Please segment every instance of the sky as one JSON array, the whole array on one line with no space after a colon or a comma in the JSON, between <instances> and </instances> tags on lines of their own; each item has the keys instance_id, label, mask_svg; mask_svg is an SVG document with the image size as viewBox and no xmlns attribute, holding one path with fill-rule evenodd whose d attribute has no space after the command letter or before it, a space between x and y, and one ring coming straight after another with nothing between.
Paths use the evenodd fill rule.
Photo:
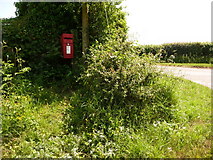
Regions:
<instances>
[{"instance_id":1,"label":"sky","mask_svg":"<svg viewBox=\"0 0 213 160\"><path fill-rule=\"evenodd\" d=\"M145 45L146 44L158 44L180 42L211 42L211 0L125 0L122 5L127 7L123 10L128 13L127 20L127 25L129 26L129 30L128 34L130 40L137 40L139 44ZM1 0L0 5L0 18L4 18L15 17L15 7L13 3L19 0Z\"/></svg>"},{"instance_id":2,"label":"sky","mask_svg":"<svg viewBox=\"0 0 213 160\"><path fill-rule=\"evenodd\" d=\"M126 11L130 14L127 17L127 23L129 27L129 36L133 38L133 39L137 39L140 44L157 44L177 42L211 42L211 0L126 0L123 4L127 6Z\"/></svg>"}]
</instances>

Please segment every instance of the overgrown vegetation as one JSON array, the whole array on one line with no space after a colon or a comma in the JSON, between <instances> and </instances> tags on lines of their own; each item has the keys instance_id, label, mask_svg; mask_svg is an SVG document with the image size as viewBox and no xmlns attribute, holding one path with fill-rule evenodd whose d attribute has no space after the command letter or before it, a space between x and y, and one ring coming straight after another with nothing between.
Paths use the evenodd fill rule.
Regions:
<instances>
[{"instance_id":1,"label":"overgrown vegetation","mask_svg":"<svg viewBox=\"0 0 213 160\"><path fill-rule=\"evenodd\" d=\"M54 85L50 88L45 88L25 78L15 77L10 89L3 95L2 114L3 158L45 158L49 157L78 158L119 158L123 157L140 158L148 158L197 157L210 157L211 125L210 115L211 105L211 92L208 88L183 80L162 74L153 67L154 59L152 56L139 57L132 49L131 44L121 43L118 41L111 41L110 45L96 45L91 48L90 57L86 56L87 67L80 77L75 90L66 91L62 91L60 86ZM3 67L3 72L5 77L13 72L8 68Z\"/></svg>"},{"instance_id":2,"label":"overgrown vegetation","mask_svg":"<svg viewBox=\"0 0 213 160\"><path fill-rule=\"evenodd\" d=\"M174 43L159 45L150 45L140 46L141 52L140 54L145 54L149 53L156 54L160 54L161 56L161 62L184 63L212 63L213 54L212 56L213 44L211 43L197 42L193 42L191 43Z\"/></svg>"},{"instance_id":3,"label":"overgrown vegetation","mask_svg":"<svg viewBox=\"0 0 213 160\"><path fill-rule=\"evenodd\" d=\"M164 74L155 68L155 64L159 57L159 52L140 55L141 48L126 41L126 27L124 15L116 4L110 3L90 3L91 11L95 16L90 15L93 22L91 26L92 37L90 48L87 54L81 54L81 50L76 50L80 55L73 62L60 59L57 39L61 32L69 32L70 23L65 23L61 17L75 13L72 26L77 33L79 28L80 3L37 3L17 3L18 17L5 28L3 36L9 43L3 46L3 60L2 73L3 77L2 94L2 142L3 158L136 158L184 158L188 157L207 158L211 157L210 145L211 137L210 133L211 89ZM51 23L54 19L64 25L56 26L55 22ZM31 31L34 36L26 37ZM112 15L106 20L105 15ZM17 30L17 37L10 36L15 34ZM43 35L47 35L48 39L44 39ZM41 18L37 24L35 20ZM47 16L51 13L51 17Z\"/></svg>"},{"instance_id":4,"label":"overgrown vegetation","mask_svg":"<svg viewBox=\"0 0 213 160\"><path fill-rule=\"evenodd\" d=\"M114 136L109 132L116 130L116 128L121 126L128 127L140 127L158 121L171 121L173 117L176 101L173 95L173 81L167 82L164 77L154 66L154 57L148 56L140 57L134 53L133 48L131 43L123 42L119 42L119 38L117 41L108 41L108 45L96 45L92 49L89 57L87 70L83 73L79 79L80 86L78 95L76 95L80 101L75 100L71 103L74 108L68 109L67 114L68 119L65 119L68 123L67 129L71 131L76 130L80 131L81 129L84 131L90 132L94 129L103 131L107 135ZM115 126L118 122L119 126Z\"/></svg>"},{"instance_id":5,"label":"overgrown vegetation","mask_svg":"<svg viewBox=\"0 0 213 160\"><path fill-rule=\"evenodd\" d=\"M3 39L12 47L22 48L22 53L21 58L27 62L26 65L30 67L33 74L31 75L32 79L37 79L38 83L45 85L47 85L46 81L57 83L57 81L63 81L65 75L70 77L79 76L81 68L78 68L79 64L82 64L81 60L82 54L81 50L82 42L82 15L81 11L82 7L82 3L64 3L60 2L54 3L19 2L15 4L17 17L13 19L6 19L2 21L3 35ZM100 2L95 3L89 2L89 24L90 45L91 45L97 42L104 43L109 39L114 39L118 33L125 35L127 32L127 27L125 19L125 14L119 6L120 2L108 2L104 3ZM62 33L74 33L75 61L65 60L62 57L60 51L60 37ZM12 57L14 55L4 54L2 58L6 59L6 56ZM75 67L75 71L72 71L71 62ZM122 37L125 41L125 36Z\"/></svg>"},{"instance_id":6,"label":"overgrown vegetation","mask_svg":"<svg viewBox=\"0 0 213 160\"><path fill-rule=\"evenodd\" d=\"M115 122L110 124L108 130L113 137L104 133L104 130L97 130L96 126L91 132L87 132L87 127L83 131L81 127L78 133L71 132L67 133L64 129L64 113L73 108L78 108L84 112L84 104L77 106L72 105L73 101L82 101L76 94L71 94L70 96L60 95L48 89L33 85L26 81L19 85L19 89L15 90L20 94L11 94L3 99L3 120L3 149L3 157L6 158L43 158L51 157L56 158L61 157L65 158L78 157L97 157L101 158L111 157L115 158L126 157L136 158L140 157L159 158L191 158L203 158L211 157L211 118L211 91L206 87L184 80L176 79L177 92L175 93L178 98L176 114L177 122L156 121L155 123L137 129L133 129L121 125L119 119L109 119ZM89 117L89 121L93 120L100 121L109 117ZM76 122L78 122L78 116L76 115ZM171 80L169 76L167 81ZM87 105L86 109L90 109ZM90 107L93 107L91 103Z\"/></svg>"}]
</instances>

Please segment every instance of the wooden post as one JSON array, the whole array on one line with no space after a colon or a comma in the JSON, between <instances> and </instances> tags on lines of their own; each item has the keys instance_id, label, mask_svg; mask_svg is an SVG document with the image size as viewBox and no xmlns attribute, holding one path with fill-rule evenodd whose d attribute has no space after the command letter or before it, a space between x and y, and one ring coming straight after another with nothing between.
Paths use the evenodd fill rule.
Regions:
<instances>
[{"instance_id":1,"label":"wooden post","mask_svg":"<svg viewBox=\"0 0 213 160\"><path fill-rule=\"evenodd\" d=\"M82 52L86 53L87 50L89 46L89 35L88 31L89 27L88 16L88 4L84 2L82 6Z\"/></svg>"}]
</instances>

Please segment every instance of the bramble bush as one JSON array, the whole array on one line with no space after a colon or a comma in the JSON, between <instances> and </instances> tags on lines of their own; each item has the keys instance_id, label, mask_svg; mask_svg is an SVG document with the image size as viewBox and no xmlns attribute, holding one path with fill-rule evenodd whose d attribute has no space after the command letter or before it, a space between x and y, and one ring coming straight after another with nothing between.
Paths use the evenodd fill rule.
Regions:
<instances>
[{"instance_id":1,"label":"bramble bush","mask_svg":"<svg viewBox=\"0 0 213 160\"><path fill-rule=\"evenodd\" d=\"M83 57L87 66L78 79L79 89L73 93L70 99L70 107L66 108L64 115L64 130L68 137L70 136L75 138L79 137L75 144L71 144L71 148L66 148L67 152L78 157L91 157L95 158L112 157L120 157L130 155L128 147L126 148L121 146L128 144L128 140L122 140L122 136L128 136L141 129L146 129L151 124L159 122L170 122L174 120L177 100L176 100L174 84L173 80L168 81L168 77L155 68L156 57L150 54L139 56L138 49L130 42L123 41L121 37L114 40L109 40L108 43L102 44L100 43L95 45L90 48L90 54ZM138 153L138 155L134 149L134 156L144 157L148 156L145 152L151 147L147 145L144 149L144 153ZM76 149L74 154L73 147Z\"/></svg>"},{"instance_id":2,"label":"bramble bush","mask_svg":"<svg viewBox=\"0 0 213 160\"><path fill-rule=\"evenodd\" d=\"M69 132L74 132L76 133L85 131L90 133L94 130L101 130L109 137L113 136L113 131L122 126L137 128L158 121L169 121L173 119L173 113L175 108L176 100L173 94L173 87L172 81L169 82L165 80L165 76L158 71L154 65L155 64L155 60L154 56L148 55L139 56L135 53L133 45L129 42L124 42L118 38L117 41L109 41L107 45L100 44L91 47L90 54L87 58L87 68L78 80L81 86L81 87L71 99L71 106L73 107L68 108L65 114L65 129Z\"/></svg>"}]
</instances>

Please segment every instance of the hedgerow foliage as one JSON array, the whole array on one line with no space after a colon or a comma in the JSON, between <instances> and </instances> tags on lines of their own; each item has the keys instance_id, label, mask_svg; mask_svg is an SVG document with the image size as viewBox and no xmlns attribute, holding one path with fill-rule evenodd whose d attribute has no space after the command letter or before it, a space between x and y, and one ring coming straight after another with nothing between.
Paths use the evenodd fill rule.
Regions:
<instances>
[{"instance_id":1,"label":"hedgerow foliage","mask_svg":"<svg viewBox=\"0 0 213 160\"><path fill-rule=\"evenodd\" d=\"M139 56L139 49L129 42L125 42L126 36L126 23L124 19L124 14L115 4L109 3L90 3L90 39L91 45L88 54L83 55L81 59L77 56L74 60L73 68L68 65L65 60L60 59L60 46L59 42L60 34L64 32L75 32L75 43L77 52L74 54L80 54L81 38L81 3L16 3L18 16L17 19L13 19L5 25L4 38L22 48L21 58L24 58L28 64L32 69L31 73L37 81L45 79L45 86L50 85L53 89L56 85L55 81L60 83L59 91L64 87L74 86L68 96L69 100L61 101L57 98L57 94L43 88L28 80L24 79L16 82L16 86L14 94L10 95L4 106L3 119L4 123L3 128L3 135L9 139L22 137L25 131L30 131L29 138L28 136L23 140L28 151L35 151L35 153L22 153L20 148L20 154L40 157L40 150L45 148L45 156L55 155L57 157L69 155L76 157L123 157L123 155L135 156L140 155L146 156L149 154L141 153L131 152L131 147L126 149L123 144L128 144L131 138L123 143L123 137L141 129L146 129L150 124L171 122L174 118L176 99L174 95L174 90L173 83L155 68L155 57L151 55L145 55ZM36 111L43 108L42 114L50 114L45 112L45 106L54 109L55 107L54 101L58 101L57 105L64 109L63 114L59 114L63 119L58 127L62 127L58 133L52 132L47 129L45 135L41 126L36 120ZM73 80L73 73L78 68L82 68L78 74L78 81ZM14 54L5 51L4 58L12 58ZM47 148L44 140L48 140L50 144ZM73 15L72 19L66 18L70 15ZM43 121L44 126L49 126ZM42 113L37 113L38 117ZM32 142L34 147L30 147ZM52 151L53 148L58 151ZM123 154L123 151L128 152Z\"/></svg>"},{"instance_id":2,"label":"hedgerow foliage","mask_svg":"<svg viewBox=\"0 0 213 160\"><path fill-rule=\"evenodd\" d=\"M141 54L145 54L150 53L155 54L159 54L162 56L161 59L163 61L169 62L184 63L210 63L212 62L211 58L213 57L212 52L213 48L213 44L211 43L198 42L195 42L191 43L172 43L160 45L149 45L141 46Z\"/></svg>"},{"instance_id":3,"label":"hedgerow foliage","mask_svg":"<svg viewBox=\"0 0 213 160\"><path fill-rule=\"evenodd\" d=\"M72 75L71 70L70 61L66 61L61 57L60 48L60 35L63 33L74 33L75 60L74 63L76 67L79 63L78 58L82 56L81 50L82 42L81 38L82 36L82 3L63 3L59 2L55 3L47 3L19 2L15 4L17 10L16 12L17 16L16 18L3 21L3 38L10 46L15 47L22 48L22 57L32 69L32 72L42 79L40 81L52 81L63 80L64 76L69 74ZM88 3L89 9L89 24L90 46L97 41L104 43L109 37L114 38L117 34L117 30L121 30L125 33L127 32L127 28L125 18L125 14L118 6L121 2L106 2L104 3L100 2L94 3Z\"/></svg>"},{"instance_id":4,"label":"hedgerow foliage","mask_svg":"<svg viewBox=\"0 0 213 160\"><path fill-rule=\"evenodd\" d=\"M153 56L143 56L141 57L136 53L132 44L128 42L123 42L120 38L115 41L109 41L107 45L100 44L94 46L90 49L91 55L87 60L88 66L86 70L79 79L79 82L82 87L76 94L71 101L72 107L67 109L65 119L65 128L70 132L79 132L83 131L92 132L94 129L103 131L107 135L113 136L113 132L118 127L124 126L127 127L138 127L158 121L168 121L172 120L176 101L173 92L172 82L168 82L164 80L165 78L154 66L155 60Z\"/></svg>"}]
</instances>

